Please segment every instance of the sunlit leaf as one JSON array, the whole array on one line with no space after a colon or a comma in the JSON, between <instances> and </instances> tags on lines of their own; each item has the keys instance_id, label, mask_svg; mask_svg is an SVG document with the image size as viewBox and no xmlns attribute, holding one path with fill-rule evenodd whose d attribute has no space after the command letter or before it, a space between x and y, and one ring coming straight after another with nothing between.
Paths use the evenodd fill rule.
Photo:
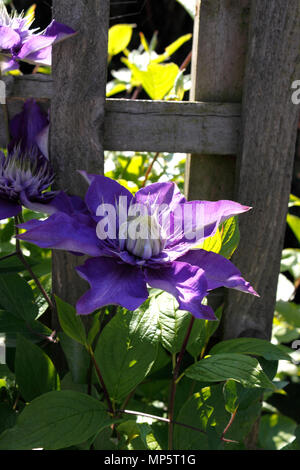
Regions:
<instances>
[{"instance_id":1,"label":"sunlit leaf","mask_svg":"<svg viewBox=\"0 0 300 470\"><path fill-rule=\"evenodd\" d=\"M129 24L116 24L109 29L108 38L108 55L113 56L123 51L128 45L130 41L132 36L133 26Z\"/></svg>"}]
</instances>

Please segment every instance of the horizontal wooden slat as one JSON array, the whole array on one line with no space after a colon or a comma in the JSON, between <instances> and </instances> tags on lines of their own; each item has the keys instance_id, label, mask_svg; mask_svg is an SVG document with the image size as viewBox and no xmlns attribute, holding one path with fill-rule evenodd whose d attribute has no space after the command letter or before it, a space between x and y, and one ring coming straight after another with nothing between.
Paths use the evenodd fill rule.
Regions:
<instances>
[{"instance_id":1,"label":"horizontal wooden slat","mask_svg":"<svg viewBox=\"0 0 300 470\"><path fill-rule=\"evenodd\" d=\"M38 101L50 100L52 95L52 77L48 75L38 74L32 74L34 75L12 76L6 76L1 78L6 84L6 91L7 97L9 101L13 99L23 101L31 97L40 100Z\"/></svg>"},{"instance_id":2,"label":"horizontal wooden slat","mask_svg":"<svg viewBox=\"0 0 300 470\"><path fill-rule=\"evenodd\" d=\"M235 154L238 146L240 125L240 105L236 103L215 103L159 101L112 99L106 99L105 111L104 146L106 150L123 150L198 153L226 155ZM52 97L52 81L50 76L33 75L20 77L4 77L7 84L7 96L11 115L15 114L25 98L33 97L45 103ZM0 146L5 142L2 126L0 126Z\"/></svg>"},{"instance_id":3,"label":"horizontal wooden slat","mask_svg":"<svg viewBox=\"0 0 300 470\"><path fill-rule=\"evenodd\" d=\"M227 155L235 152L238 144L240 119L240 106L236 104L197 103L185 102L115 100L111 99L106 101L106 110L104 142L105 150L127 150L173 152L204 152L208 154L216 154Z\"/></svg>"}]
</instances>

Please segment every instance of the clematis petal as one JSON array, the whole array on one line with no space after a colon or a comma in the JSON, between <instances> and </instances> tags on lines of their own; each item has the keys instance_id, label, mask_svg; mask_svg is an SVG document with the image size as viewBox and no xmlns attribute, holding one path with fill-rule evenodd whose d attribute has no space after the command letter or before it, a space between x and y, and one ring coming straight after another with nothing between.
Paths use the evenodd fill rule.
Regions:
<instances>
[{"instance_id":1,"label":"clematis petal","mask_svg":"<svg viewBox=\"0 0 300 470\"><path fill-rule=\"evenodd\" d=\"M25 102L21 113L17 114L10 122L10 130L12 139L9 145L9 150L10 152L16 145L21 144L21 150L30 149L37 145L37 141L36 140L39 134L46 128L48 128L49 122L47 115L39 106L34 99L30 99Z\"/></svg>"},{"instance_id":2,"label":"clematis petal","mask_svg":"<svg viewBox=\"0 0 300 470\"><path fill-rule=\"evenodd\" d=\"M49 139L49 135L50 125L48 124L37 134L36 139L36 143L42 154L49 160L49 151L48 147Z\"/></svg>"},{"instance_id":3,"label":"clematis petal","mask_svg":"<svg viewBox=\"0 0 300 470\"><path fill-rule=\"evenodd\" d=\"M0 199L0 220L16 216L17 215L21 212L22 208L22 206L17 203L11 202L13 201L8 201L1 198Z\"/></svg>"},{"instance_id":4,"label":"clematis petal","mask_svg":"<svg viewBox=\"0 0 300 470\"><path fill-rule=\"evenodd\" d=\"M250 284L242 276L240 271L236 268L232 262L220 255L200 249L196 250L190 250L187 254L177 259L183 262L189 263L193 266L196 266L204 270L208 285L208 290L212 290L221 287L233 288L238 290L258 296L258 295Z\"/></svg>"},{"instance_id":5,"label":"clematis petal","mask_svg":"<svg viewBox=\"0 0 300 470\"><path fill-rule=\"evenodd\" d=\"M156 204L157 205L167 204L170 210L174 210L177 205L185 202L186 200L175 183L173 182L164 182L160 183L158 182L149 185L141 189L137 192L135 196L138 203L142 203L152 205Z\"/></svg>"},{"instance_id":6,"label":"clematis petal","mask_svg":"<svg viewBox=\"0 0 300 470\"><path fill-rule=\"evenodd\" d=\"M180 309L189 311L194 317L211 320L216 320L213 310L208 306L204 306L202 302L207 293L207 283L204 270L184 262L179 262L175 261L165 268L155 269L145 268L145 274L146 280L151 287L162 289L174 296L178 301Z\"/></svg>"},{"instance_id":7,"label":"clematis petal","mask_svg":"<svg viewBox=\"0 0 300 470\"><path fill-rule=\"evenodd\" d=\"M249 211L251 207L245 206L230 200L220 200L218 201L193 201L180 205L173 214L173 222L175 229L171 235L166 245L166 250L173 251L177 251L183 253L206 238L215 234L219 225L229 218L241 213ZM174 252L172 257L174 260Z\"/></svg>"},{"instance_id":8,"label":"clematis petal","mask_svg":"<svg viewBox=\"0 0 300 470\"><path fill-rule=\"evenodd\" d=\"M42 34L32 36L25 41L17 55L18 59L31 63L50 66L51 65L52 45L72 35L76 34L74 30L64 25L53 20L52 22L46 29Z\"/></svg>"},{"instance_id":9,"label":"clematis petal","mask_svg":"<svg viewBox=\"0 0 300 470\"><path fill-rule=\"evenodd\" d=\"M130 203L134 198L132 194L124 187L117 182L111 179L104 176L98 175L99 176L94 176L86 194L85 201L90 210L92 214L96 215L98 207L102 204L109 204L116 207L119 201L119 197L125 197L126 207L128 207Z\"/></svg>"},{"instance_id":10,"label":"clematis petal","mask_svg":"<svg viewBox=\"0 0 300 470\"><path fill-rule=\"evenodd\" d=\"M42 248L50 248L85 254L92 256L100 256L102 252L96 233L95 229L85 223L83 224L65 213L57 212L44 221L39 221L39 224L35 223L35 227L29 229L26 233L19 235L18 238L35 244ZM26 225L20 225L21 228L26 228Z\"/></svg>"},{"instance_id":11,"label":"clematis petal","mask_svg":"<svg viewBox=\"0 0 300 470\"><path fill-rule=\"evenodd\" d=\"M19 69L19 65L17 61L14 59L6 55L0 53L0 74L3 74L10 71L17 70Z\"/></svg>"},{"instance_id":12,"label":"clematis petal","mask_svg":"<svg viewBox=\"0 0 300 470\"><path fill-rule=\"evenodd\" d=\"M90 283L91 289L80 298L76 306L78 314L88 314L106 305L112 304L122 306L130 310L138 308L148 297L148 293L144 276L142 271L138 267L118 263L115 259L107 257L101 257L99 258L92 258L86 261L84 265L77 268L78 274Z\"/></svg>"},{"instance_id":13,"label":"clematis petal","mask_svg":"<svg viewBox=\"0 0 300 470\"><path fill-rule=\"evenodd\" d=\"M47 37L55 37L55 42L58 42L66 38L75 34L76 34L74 30L71 28L63 24L56 21L57 20L52 20L52 21L48 26L44 32L43 31L42 36Z\"/></svg>"},{"instance_id":14,"label":"clematis petal","mask_svg":"<svg viewBox=\"0 0 300 470\"><path fill-rule=\"evenodd\" d=\"M21 41L21 39L18 33L11 28L7 26L0 26L0 50L7 51L15 48L19 46Z\"/></svg>"}]
</instances>

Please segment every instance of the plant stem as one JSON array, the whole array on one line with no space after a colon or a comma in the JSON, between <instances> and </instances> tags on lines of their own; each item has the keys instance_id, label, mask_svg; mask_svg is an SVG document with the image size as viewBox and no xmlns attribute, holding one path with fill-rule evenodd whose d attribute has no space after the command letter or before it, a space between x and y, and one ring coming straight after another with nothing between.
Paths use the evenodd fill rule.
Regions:
<instances>
[{"instance_id":1,"label":"plant stem","mask_svg":"<svg viewBox=\"0 0 300 470\"><path fill-rule=\"evenodd\" d=\"M28 272L31 276L39 290L40 290L42 294L49 306L53 311L54 307L54 306L50 298L37 277L29 264L23 254L22 251L19 239L17 237L16 240L16 255L23 264ZM19 223L18 217L15 217L15 230L16 236L19 235L18 223Z\"/></svg>"},{"instance_id":2,"label":"plant stem","mask_svg":"<svg viewBox=\"0 0 300 470\"><path fill-rule=\"evenodd\" d=\"M0 258L0 262L10 258L17 255L17 252L16 251L8 255L4 256Z\"/></svg>"},{"instance_id":3,"label":"plant stem","mask_svg":"<svg viewBox=\"0 0 300 470\"><path fill-rule=\"evenodd\" d=\"M225 436L232 424L235 418L237 412L237 408L231 415L231 416L228 423L225 428L221 436L221 440L225 442L229 442L236 443L238 442L233 440L227 439L226 440Z\"/></svg>"},{"instance_id":4,"label":"plant stem","mask_svg":"<svg viewBox=\"0 0 300 470\"><path fill-rule=\"evenodd\" d=\"M154 164L159 156L160 152L156 152L156 153L146 172L144 180L141 186L142 187L144 187L147 181L152 170Z\"/></svg>"},{"instance_id":5,"label":"plant stem","mask_svg":"<svg viewBox=\"0 0 300 470\"><path fill-rule=\"evenodd\" d=\"M186 68L189 64L191 61L192 56L192 52L191 50L181 65L180 68L181 71L185 69L186 69Z\"/></svg>"},{"instance_id":6,"label":"plant stem","mask_svg":"<svg viewBox=\"0 0 300 470\"><path fill-rule=\"evenodd\" d=\"M119 409L121 410L117 410L117 413L123 414L122 413L130 415L146 417L147 418L158 420L163 422L170 423L170 419L159 416L154 415L137 411L130 410L124 409ZM186 428L194 430L201 433L206 434L206 432L205 431L190 425L183 423L175 421L172 422L172 423Z\"/></svg>"},{"instance_id":7,"label":"plant stem","mask_svg":"<svg viewBox=\"0 0 300 470\"><path fill-rule=\"evenodd\" d=\"M110 413L114 415L115 414L114 411L107 389L102 376L99 366L97 362L93 351L91 347L88 347L88 351L90 355L92 361L100 383L103 390L103 393L107 402L109 410Z\"/></svg>"},{"instance_id":8,"label":"plant stem","mask_svg":"<svg viewBox=\"0 0 300 470\"><path fill-rule=\"evenodd\" d=\"M177 359L176 365L173 372L173 376L170 389L169 400L169 411L168 409L169 424L168 450L173 450L173 437L174 423L176 424L173 419L174 415L175 396L176 392L176 387L177 383L176 383L179 373L180 368L182 361L186 348L192 329L195 319L192 315L192 317L188 327L187 332Z\"/></svg>"}]
</instances>

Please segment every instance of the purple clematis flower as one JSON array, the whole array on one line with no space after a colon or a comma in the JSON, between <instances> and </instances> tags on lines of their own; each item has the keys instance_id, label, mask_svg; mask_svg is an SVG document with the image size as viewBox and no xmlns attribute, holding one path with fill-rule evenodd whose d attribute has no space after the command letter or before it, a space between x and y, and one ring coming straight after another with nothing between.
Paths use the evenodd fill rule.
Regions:
<instances>
[{"instance_id":1,"label":"purple clematis flower","mask_svg":"<svg viewBox=\"0 0 300 470\"><path fill-rule=\"evenodd\" d=\"M53 182L54 178L54 174L47 156L42 153L41 148L46 147L43 136L49 125L48 117L34 100L29 100L25 102L22 112L15 116L10 123L10 130L12 138L8 148L8 154L6 158L2 152L0 152L0 220L18 215L22 209L22 205L33 210L50 214L54 213L60 206L60 202L65 208L67 196L59 195L55 192L50 191L46 191Z\"/></svg>"},{"instance_id":2,"label":"purple clematis flower","mask_svg":"<svg viewBox=\"0 0 300 470\"><path fill-rule=\"evenodd\" d=\"M71 35L75 34L74 30L53 20L49 26L44 31L40 32L36 29L29 29L34 21L30 18L26 17L23 13L19 14L16 11L9 15L3 2L0 0L0 72L4 73L19 68L18 61L21 60L34 64L51 66L51 60L52 44L62 40Z\"/></svg>"},{"instance_id":3,"label":"purple clematis flower","mask_svg":"<svg viewBox=\"0 0 300 470\"><path fill-rule=\"evenodd\" d=\"M77 268L79 275L90 283L91 289L80 298L77 304L77 314L88 314L108 304L118 304L130 310L138 308L148 297L147 285L167 291L177 299L180 309L186 310L196 317L213 320L215 316L212 308L201 303L211 290L221 286L233 288L248 293L257 295L249 283L244 280L239 271L230 261L217 254L195 247L207 237L212 236L223 221L250 208L228 200L214 202L204 201L187 202L174 183L158 183L152 184L138 191L135 196L117 182L103 176L91 175L82 172L90 185L85 198L85 204L74 214L58 212L44 221L35 221L20 225L28 231L21 235L20 239L36 244L41 247L65 250L91 256L82 266Z\"/></svg>"}]
</instances>

